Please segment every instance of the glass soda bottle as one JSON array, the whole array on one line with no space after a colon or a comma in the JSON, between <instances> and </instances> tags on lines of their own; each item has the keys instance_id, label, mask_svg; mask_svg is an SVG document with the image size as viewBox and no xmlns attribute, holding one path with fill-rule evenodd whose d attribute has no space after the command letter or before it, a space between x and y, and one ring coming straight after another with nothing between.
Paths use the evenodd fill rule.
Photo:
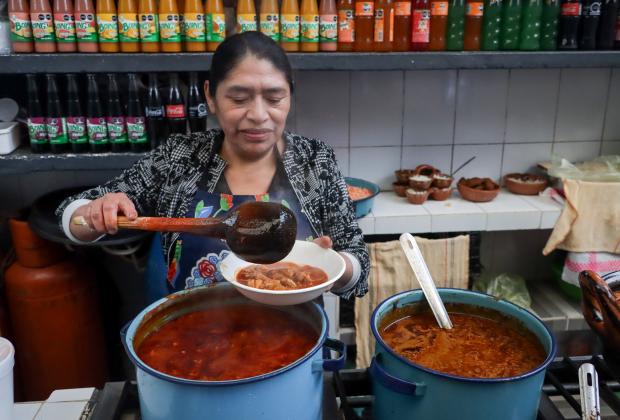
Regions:
<instances>
[{"instance_id":1,"label":"glass soda bottle","mask_svg":"<svg viewBox=\"0 0 620 420\"><path fill-rule=\"evenodd\" d=\"M378 52L388 52L392 50L393 36L394 10L392 0L376 0L374 8L375 8L374 33L373 40L374 38L374 50Z\"/></svg>"},{"instance_id":2,"label":"glass soda bottle","mask_svg":"<svg viewBox=\"0 0 620 420\"><path fill-rule=\"evenodd\" d=\"M135 73L128 73L128 90L127 113L126 121L128 141L132 152L143 152L149 149L149 145L146 128L146 122L145 113L140 98L140 93Z\"/></svg>"},{"instance_id":3,"label":"glass soda bottle","mask_svg":"<svg viewBox=\"0 0 620 420\"><path fill-rule=\"evenodd\" d=\"M374 1L362 0L355 0L355 30L354 51L359 52L369 52L373 50L374 44Z\"/></svg>"},{"instance_id":4,"label":"glass soda bottle","mask_svg":"<svg viewBox=\"0 0 620 420\"><path fill-rule=\"evenodd\" d=\"M579 27L581 16L581 4L579 0L562 0L560 16L559 21L558 48L564 50L578 49L578 43L577 45Z\"/></svg>"},{"instance_id":5,"label":"glass soda bottle","mask_svg":"<svg viewBox=\"0 0 620 420\"><path fill-rule=\"evenodd\" d=\"M475 51L480 50L481 42L482 21L484 9L484 3L479 0L467 0L466 2L464 44L464 50L471 51Z\"/></svg>"},{"instance_id":6,"label":"glass soda bottle","mask_svg":"<svg viewBox=\"0 0 620 420\"><path fill-rule=\"evenodd\" d=\"M113 152L122 152L127 150L128 146L125 118L123 107L120 101L119 93L116 75L111 72L108 76L108 96L106 121L109 143Z\"/></svg>"},{"instance_id":7,"label":"glass soda bottle","mask_svg":"<svg viewBox=\"0 0 620 420\"><path fill-rule=\"evenodd\" d=\"M203 92L199 85L198 76L197 72L190 72L188 92L188 115L190 131L191 133L199 132L203 132L207 130L207 119L208 113L206 101L204 97Z\"/></svg>"},{"instance_id":8,"label":"glass soda bottle","mask_svg":"<svg viewBox=\"0 0 620 420\"><path fill-rule=\"evenodd\" d=\"M47 74L47 112L46 125L47 133L52 153L66 153L69 149L69 144L67 134L66 121L58 92L56 80L56 76L52 74Z\"/></svg>"},{"instance_id":9,"label":"glass soda bottle","mask_svg":"<svg viewBox=\"0 0 620 420\"><path fill-rule=\"evenodd\" d=\"M31 150L35 153L43 153L49 151L49 143L47 135L46 120L39 97L39 90L35 74L27 74L27 93L28 101L27 105L28 115L27 124Z\"/></svg>"},{"instance_id":10,"label":"glass soda bottle","mask_svg":"<svg viewBox=\"0 0 620 420\"><path fill-rule=\"evenodd\" d=\"M616 27L618 19L619 0L602 0L601 13L597 38L597 49L613 49L616 36Z\"/></svg>"},{"instance_id":11,"label":"glass soda bottle","mask_svg":"<svg viewBox=\"0 0 620 420\"><path fill-rule=\"evenodd\" d=\"M446 49L446 39L448 23L449 3L447 0L431 0L430 30L428 51L442 51Z\"/></svg>"},{"instance_id":12,"label":"glass soda bottle","mask_svg":"<svg viewBox=\"0 0 620 420\"><path fill-rule=\"evenodd\" d=\"M519 45L519 49L534 51L540 49L540 30L543 7L542 0L524 0L522 14L521 31Z\"/></svg>"},{"instance_id":13,"label":"glass soda bottle","mask_svg":"<svg viewBox=\"0 0 620 420\"><path fill-rule=\"evenodd\" d=\"M487 51L495 51L500 49L500 38L502 10L502 0L485 0L484 9L481 49Z\"/></svg>"},{"instance_id":14,"label":"glass soda bottle","mask_svg":"<svg viewBox=\"0 0 620 420\"><path fill-rule=\"evenodd\" d=\"M555 50L557 47L558 23L558 19L560 11L560 0L543 0L543 9L541 23L540 50Z\"/></svg>"},{"instance_id":15,"label":"glass soda bottle","mask_svg":"<svg viewBox=\"0 0 620 420\"><path fill-rule=\"evenodd\" d=\"M355 37L355 0L338 0L338 51L353 51L353 45ZM409 32L409 25L407 28L407 37ZM407 42L407 49L408 47L408 40Z\"/></svg>"},{"instance_id":16,"label":"glass soda bottle","mask_svg":"<svg viewBox=\"0 0 620 420\"><path fill-rule=\"evenodd\" d=\"M582 12L581 19L580 36L578 41L579 49L586 50L592 50L596 49L596 39L600 17L601 11L601 0L584 0L582 3Z\"/></svg>"},{"instance_id":17,"label":"glass soda bottle","mask_svg":"<svg viewBox=\"0 0 620 420\"><path fill-rule=\"evenodd\" d=\"M177 133L182 134L186 134L187 130L185 104L184 98L181 92L179 84L179 79L177 73L170 73L170 83L165 111L168 126L171 134Z\"/></svg>"},{"instance_id":18,"label":"glass soda bottle","mask_svg":"<svg viewBox=\"0 0 620 420\"><path fill-rule=\"evenodd\" d=\"M411 27L411 14L412 2L409 0L404 1L394 1L394 30L393 51L401 52L408 51L410 47Z\"/></svg>"},{"instance_id":19,"label":"glass soda bottle","mask_svg":"<svg viewBox=\"0 0 620 420\"><path fill-rule=\"evenodd\" d=\"M87 129L89 145L92 152L99 153L108 151L108 139L107 126L105 117L100 100L98 85L94 74L87 74Z\"/></svg>"},{"instance_id":20,"label":"glass soda bottle","mask_svg":"<svg viewBox=\"0 0 620 420\"><path fill-rule=\"evenodd\" d=\"M410 51L424 51L428 49L430 38L430 28L431 12L429 0L414 0L412 4L412 29Z\"/></svg>"},{"instance_id":21,"label":"glass soda bottle","mask_svg":"<svg viewBox=\"0 0 620 420\"><path fill-rule=\"evenodd\" d=\"M446 49L450 51L462 51L464 46L464 33L465 11L465 0L450 0L449 7L446 40Z\"/></svg>"},{"instance_id":22,"label":"glass soda bottle","mask_svg":"<svg viewBox=\"0 0 620 420\"><path fill-rule=\"evenodd\" d=\"M67 74L67 117L66 121L68 138L71 148L74 153L80 153L88 151L89 146L86 125L86 118L80 102L77 78L76 74Z\"/></svg>"},{"instance_id":23,"label":"glass soda bottle","mask_svg":"<svg viewBox=\"0 0 620 420\"><path fill-rule=\"evenodd\" d=\"M166 121L166 117L164 105L159 90L157 75L154 73L149 73L149 82L147 96L147 100L145 106L145 114L147 121L147 135L151 143L151 148L155 148L166 140L169 134L169 130Z\"/></svg>"},{"instance_id":24,"label":"glass soda bottle","mask_svg":"<svg viewBox=\"0 0 620 420\"><path fill-rule=\"evenodd\" d=\"M515 50L519 48L519 43L521 28L522 5L521 0L503 0L502 11L502 26L500 32L500 46L501 50Z\"/></svg>"}]
</instances>

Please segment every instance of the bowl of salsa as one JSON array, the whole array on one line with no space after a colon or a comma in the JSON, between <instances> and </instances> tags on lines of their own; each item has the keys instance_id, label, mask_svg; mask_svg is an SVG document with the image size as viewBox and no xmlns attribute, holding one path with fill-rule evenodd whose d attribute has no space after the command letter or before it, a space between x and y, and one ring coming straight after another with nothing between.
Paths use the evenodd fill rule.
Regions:
<instances>
[{"instance_id":1,"label":"bowl of salsa","mask_svg":"<svg viewBox=\"0 0 620 420\"><path fill-rule=\"evenodd\" d=\"M372 182L357 178L345 177L345 181L347 185L347 189L355 211L356 218L360 218L365 216L371 211L375 196L379 193L380 187Z\"/></svg>"}]
</instances>

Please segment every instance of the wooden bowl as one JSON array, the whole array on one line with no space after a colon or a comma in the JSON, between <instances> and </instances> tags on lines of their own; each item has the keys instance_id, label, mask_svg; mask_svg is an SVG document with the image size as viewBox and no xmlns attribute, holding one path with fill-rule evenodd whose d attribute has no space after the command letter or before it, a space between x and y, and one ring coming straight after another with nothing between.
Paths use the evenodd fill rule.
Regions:
<instances>
[{"instance_id":1,"label":"wooden bowl","mask_svg":"<svg viewBox=\"0 0 620 420\"><path fill-rule=\"evenodd\" d=\"M430 195L430 199L437 201L442 201L446 200L451 196L452 192L452 188L436 188L432 187L431 190Z\"/></svg>"},{"instance_id":2,"label":"wooden bowl","mask_svg":"<svg viewBox=\"0 0 620 420\"><path fill-rule=\"evenodd\" d=\"M393 183L393 189L397 196L404 197L406 196L406 191L409 187L409 185L407 184L401 184L397 182Z\"/></svg>"},{"instance_id":3,"label":"wooden bowl","mask_svg":"<svg viewBox=\"0 0 620 420\"><path fill-rule=\"evenodd\" d=\"M413 176L414 174L414 170L412 169L400 169L395 171L395 176L398 184L408 184L409 182L409 177Z\"/></svg>"},{"instance_id":4,"label":"wooden bowl","mask_svg":"<svg viewBox=\"0 0 620 420\"><path fill-rule=\"evenodd\" d=\"M433 179L432 186L441 189L449 188L453 182L453 178L447 174L437 173L438 174L434 174Z\"/></svg>"},{"instance_id":5,"label":"wooden bowl","mask_svg":"<svg viewBox=\"0 0 620 420\"><path fill-rule=\"evenodd\" d=\"M419 205L424 203L427 199L429 194L429 190L417 190L410 188L411 189L407 189L406 194L407 199L409 203Z\"/></svg>"},{"instance_id":6,"label":"wooden bowl","mask_svg":"<svg viewBox=\"0 0 620 420\"><path fill-rule=\"evenodd\" d=\"M500 190L498 185L496 189L487 190L472 188L468 186L463 183L463 179L461 179L457 185L458 190L463 199L474 202L488 202L493 200L498 194Z\"/></svg>"},{"instance_id":7,"label":"wooden bowl","mask_svg":"<svg viewBox=\"0 0 620 420\"><path fill-rule=\"evenodd\" d=\"M431 185L433 180L432 176L416 174L409 178L409 186L414 189L419 190L428 190Z\"/></svg>"},{"instance_id":8,"label":"wooden bowl","mask_svg":"<svg viewBox=\"0 0 620 420\"><path fill-rule=\"evenodd\" d=\"M511 173L504 176L504 183L507 189L514 194L525 195L537 195L547 187L548 183L547 179L542 176L530 174Z\"/></svg>"}]
</instances>

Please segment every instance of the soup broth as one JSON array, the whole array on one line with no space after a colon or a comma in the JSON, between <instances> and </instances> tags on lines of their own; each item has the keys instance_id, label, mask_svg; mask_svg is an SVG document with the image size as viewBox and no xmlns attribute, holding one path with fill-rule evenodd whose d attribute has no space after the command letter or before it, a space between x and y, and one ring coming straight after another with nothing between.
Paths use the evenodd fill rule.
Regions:
<instances>
[{"instance_id":1,"label":"soup broth","mask_svg":"<svg viewBox=\"0 0 620 420\"><path fill-rule=\"evenodd\" d=\"M407 313L397 310L386 317L380 331L380 335L387 345L400 355L413 362L427 368L457 376L475 378L500 378L516 376L532 370L543 363L546 357L546 352L535 335L528 330L515 319L505 316L494 310L470 307L465 305L447 304L447 308L454 327L450 330L440 329L432 313L427 307L414 313Z\"/></svg>"},{"instance_id":2,"label":"soup broth","mask_svg":"<svg viewBox=\"0 0 620 420\"><path fill-rule=\"evenodd\" d=\"M161 372L185 379L215 381L243 379L268 373L286 366L302 357L311 350L318 340L318 333L307 323L293 317L288 313L265 306L237 305L231 305L197 311L183 315L168 322L144 338L137 350L138 357L151 367Z\"/></svg>"}]
</instances>

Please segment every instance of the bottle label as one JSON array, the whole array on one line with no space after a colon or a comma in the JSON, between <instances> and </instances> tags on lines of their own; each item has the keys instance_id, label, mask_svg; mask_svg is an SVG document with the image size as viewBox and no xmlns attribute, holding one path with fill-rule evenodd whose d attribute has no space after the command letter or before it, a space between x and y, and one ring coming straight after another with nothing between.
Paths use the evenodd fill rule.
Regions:
<instances>
[{"instance_id":1,"label":"bottle label","mask_svg":"<svg viewBox=\"0 0 620 420\"><path fill-rule=\"evenodd\" d=\"M411 43L429 43L430 27L430 9L422 9L420 10L414 10L412 14L412 34Z\"/></svg>"},{"instance_id":2,"label":"bottle label","mask_svg":"<svg viewBox=\"0 0 620 420\"><path fill-rule=\"evenodd\" d=\"M110 13L103 13L97 15L97 22L99 38L99 42L106 43L118 43L118 32L117 15Z\"/></svg>"},{"instance_id":3,"label":"bottle label","mask_svg":"<svg viewBox=\"0 0 620 420\"><path fill-rule=\"evenodd\" d=\"M83 144L88 142L88 139L86 129L86 121L84 117L69 117L66 119L67 133L68 139L70 143L77 144Z\"/></svg>"},{"instance_id":4,"label":"bottle label","mask_svg":"<svg viewBox=\"0 0 620 420\"><path fill-rule=\"evenodd\" d=\"M395 14L397 16L410 16L411 14L411 2L409 1L404 1L399 2L395 2L394 4L394 8Z\"/></svg>"},{"instance_id":5,"label":"bottle label","mask_svg":"<svg viewBox=\"0 0 620 420\"><path fill-rule=\"evenodd\" d=\"M68 142L66 126L66 121L64 117L48 117L46 120L46 125L47 133L50 144L64 144Z\"/></svg>"},{"instance_id":6,"label":"bottle label","mask_svg":"<svg viewBox=\"0 0 620 420\"><path fill-rule=\"evenodd\" d=\"M300 36L300 19L299 15L291 14L283 14L280 16L281 32L281 37L283 42L292 42L296 43L299 42Z\"/></svg>"},{"instance_id":7,"label":"bottle label","mask_svg":"<svg viewBox=\"0 0 620 420\"><path fill-rule=\"evenodd\" d=\"M177 43L181 42L179 16L178 14L173 14L159 13L159 24L160 36L161 42L170 43Z\"/></svg>"},{"instance_id":8,"label":"bottle label","mask_svg":"<svg viewBox=\"0 0 620 420\"><path fill-rule=\"evenodd\" d=\"M185 109L184 105L180 104L172 104L170 105L166 105L165 107L165 111L167 118L185 118Z\"/></svg>"},{"instance_id":9,"label":"bottle label","mask_svg":"<svg viewBox=\"0 0 620 420\"><path fill-rule=\"evenodd\" d=\"M137 14L133 13L121 13L118 15L119 21L120 42L124 42L131 43L139 42L139 27L137 18Z\"/></svg>"},{"instance_id":10,"label":"bottle label","mask_svg":"<svg viewBox=\"0 0 620 420\"><path fill-rule=\"evenodd\" d=\"M55 13L54 16L54 20L55 34L57 42L64 43L72 43L76 41L75 27L73 15L65 13Z\"/></svg>"},{"instance_id":11,"label":"bottle label","mask_svg":"<svg viewBox=\"0 0 620 420\"><path fill-rule=\"evenodd\" d=\"M184 28L184 32L185 40L189 42L205 42L206 38L205 31L205 15L201 13L186 13L183 17Z\"/></svg>"},{"instance_id":12,"label":"bottle label","mask_svg":"<svg viewBox=\"0 0 620 420\"><path fill-rule=\"evenodd\" d=\"M338 11L338 42L343 43L353 43L354 41L354 9L344 9Z\"/></svg>"},{"instance_id":13,"label":"bottle label","mask_svg":"<svg viewBox=\"0 0 620 420\"><path fill-rule=\"evenodd\" d=\"M582 12L583 16L591 16L595 17L601 15L601 3L599 2L591 2L589 6L583 7Z\"/></svg>"},{"instance_id":14,"label":"bottle label","mask_svg":"<svg viewBox=\"0 0 620 420\"><path fill-rule=\"evenodd\" d=\"M301 16L301 42L312 43L319 43L319 16L311 14L305 14Z\"/></svg>"},{"instance_id":15,"label":"bottle label","mask_svg":"<svg viewBox=\"0 0 620 420\"><path fill-rule=\"evenodd\" d=\"M338 38L338 16L335 14L325 14L319 16L319 34L320 42L337 42Z\"/></svg>"},{"instance_id":16,"label":"bottle label","mask_svg":"<svg viewBox=\"0 0 620 420\"><path fill-rule=\"evenodd\" d=\"M30 19L28 13L18 12L10 13L11 41L26 42L32 41L32 29Z\"/></svg>"},{"instance_id":17,"label":"bottle label","mask_svg":"<svg viewBox=\"0 0 620 420\"><path fill-rule=\"evenodd\" d=\"M33 37L36 42L44 42L55 41L53 26L53 21L51 13L30 13L31 19Z\"/></svg>"},{"instance_id":18,"label":"bottle label","mask_svg":"<svg viewBox=\"0 0 620 420\"><path fill-rule=\"evenodd\" d=\"M106 120L108 135L110 143L121 144L127 142L127 136L125 122L125 118L121 116L115 116L113 117L107 117Z\"/></svg>"},{"instance_id":19,"label":"bottle label","mask_svg":"<svg viewBox=\"0 0 620 420\"><path fill-rule=\"evenodd\" d=\"M155 107L146 107L145 112L146 116L152 118L161 118L165 117L165 113L164 108L163 106L159 106Z\"/></svg>"},{"instance_id":20,"label":"bottle label","mask_svg":"<svg viewBox=\"0 0 620 420\"><path fill-rule=\"evenodd\" d=\"M147 138L145 126L145 117L127 117L126 120L128 141L133 144L139 144L147 142Z\"/></svg>"},{"instance_id":21,"label":"bottle label","mask_svg":"<svg viewBox=\"0 0 620 420\"><path fill-rule=\"evenodd\" d=\"M91 13L76 13L76 19L75 21L77 42L97 42L97 33L95 23L95 15Z\"/></svg>"},{"instance_id":22,"label":"bottle label","mask_svg":"<svg viewBox=\"0 0 620 420\"><path fill-rule=\"evenodd\" d=\"M484 3L482 2L468 2L466 5L466 15L469 16L483 16L484 7Z\"/></svg>"},{"instance_id":23,"label":"bottle label","mask_svg":"<svg viewBox=\"0 0 620 420\"><path fill-rule=\"evenodd\" d=\"M565 3L561 5L561 15L564 16L579 16L581 13L581 4L578 2L574 3Z\"/></svg>"},{"instance_id":24,"label":"bottle label","mask_svg":"<svg viewBox=\"0 0 620 420\"><path fill-rule=\"evenodd\" d=\"M435 1L431 3L431 15L434 16L448 16L448 2L446 1Z\"/></svg>"},{"instance_id":25,"label":"bottle label","mask_svg":"<svg viewBox=\"0 0 620 420\"><path fill-rule=\"evenodd\" d=\"M94 144L105 144L108 142L107 131L107 127L106 123L105 118L99 117L95 117L93 118L87 118L87 127L88 137L89 143Z\"/></svg>"},{"instance_id":26,"label":"bottle label","mask_svg":"<svg viewBox=\"0 0 620 420\"><path fill-rule=\"evenodd\" d=\"M27 121L29 137L32 144L48 144L47 130L45 120L45 118L41 117L30 117Z\"/></svg>"},{"instance_id":27,"label":"bottle label","mask_svg":"<svg viewBox=\"0 0 620 420\"><path fill-rule=\"evenodd\" d=\"M250 14L247 13L243 14L237 14L237 33L252 31L257 31L257 21L256 23L257 18L255 14Z\"/></svg>"},{"instance_id":28,"label":"bottle label","mask_svg":"<svg viewBox=\"0 0 620 420\"><path fill-rule=\"evenodd\" d=\"M142 42L159 42L159 31L158 16L155 14L141 14L139 17L139 28L140 38Z\"/></svg>"},{"instance_id":29,"label":"bottle label","mask_svg":"<svg viewBox=\"0 0 620 420\"><path fill-rule=\"evenodd\" d=\"M260 16L260 32L261 32L275 41L279 41L280 37L279 18L278 14L262 13Z\"/></svg>"},{"instance_id":30,"label":"bottle label","mask_svg":"<svg viewBox=\"0 0 620 420\"><path fill-rule=\"evenodd\" d=\"M374 16L374 2L370 2L364 1L366 2L356 2L355 5L355 16L365 16L370 17Z\"/></svg>"},{"instance_id":31,"label":"bottle label","mask_svg":"<svg viewBox=\"0 0 620 420\"><path fill-rule=\"evenodd\" d=\"M225 14L221 13L210 13L206 15L206 32L207 42L221 42L225 39L226 27L225 18Z\"/></svg>"},{"instance_id":32,"label":"bottle label","mask_svg":"<svg viewBox=\"0 0 620 420\"><path fill-rule=\"evenodd\" d=\"M207 107L205 103L199 103L199 104L191 106L189 106L188 110L188 114L190 118L203 118L208 116L208 111Z\"/></svg>"}]
</instances>

